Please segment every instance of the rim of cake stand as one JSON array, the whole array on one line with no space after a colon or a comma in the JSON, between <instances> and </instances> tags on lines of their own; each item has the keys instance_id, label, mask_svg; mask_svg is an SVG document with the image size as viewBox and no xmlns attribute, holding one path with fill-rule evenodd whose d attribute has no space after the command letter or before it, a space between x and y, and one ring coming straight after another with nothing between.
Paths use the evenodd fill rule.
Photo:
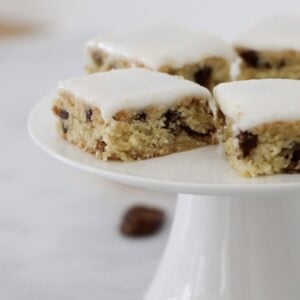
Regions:
<instances>
[{"instance_id":1,"label":"rim of cake stand","mask_svg":"<svg viewBox=\"0 0 300 300\"><path fill-rule=\"evenodd\" d=\"M234 185L207 184L184 182L162 181L125 174L118 173L96 169L88 166L81 165L65 158L51 151L42 144L37 141L30 130L30 135L36 145L49 155L57 159L78 170L84 171L101 177L115 181L120 183L153 190L168 192L179 194L218 195L232 195L234 196L243 194L258 195L266 194L267 195L281 193L293 193L299 191L299 185L292 183L286 183L282 186L279 187L275 184L267 184L253 187L248 184L234 186Z\"/></svg>"},{"instance_id":2,"label":"rim of cake stand","mask_svg":"<svg viewBox=\"0 0 300 300\"><path fill-rule=\"evenodd\" d=\"M272 194L276 195L280 194L300 192L300 175L285 175L288 176L296 176L294 181L290 181L282 182L279 180L272 182L252 181L245 180L236 184L232 183L195 182L170 180L159 178L155 178L155 173L149 177L143 176L143 174L128 174L128 170L124 170L116 164L112 165L114 169L110 171L109 166L110 162L102 163L92 166L87 163L82 162L93 159L97 161L95 158L72 145L62 140L58 140L54 127L53 121L53 117L50 111L51 97L46 97L35 106L31 111L28 120L28 126L29 134L34 143L49 155L61 161L74 168L121 183L137 187L179 194L219 195L257 195ZM63 148L67 148L71 151L78 151L78 155L82 155L83 159L81 161L75 160L72 156L68 157L67 151L59 151ZM47 140L42 134L48 134L53 139L57 139L56 143L47 144ZM163 158L161 161L163 165L165 161ZM173 160L176 161L176 155ZM189 155L188 153L183 155Z\"/></svg>"}]
</instances>

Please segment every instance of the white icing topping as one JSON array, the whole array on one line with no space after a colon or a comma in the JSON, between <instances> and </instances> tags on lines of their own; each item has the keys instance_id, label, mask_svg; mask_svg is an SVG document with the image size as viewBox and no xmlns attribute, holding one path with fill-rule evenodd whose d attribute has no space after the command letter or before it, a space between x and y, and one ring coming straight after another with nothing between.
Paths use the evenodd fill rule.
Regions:
<instances>
[{"instance_id":1,"label":"white icing topping","mask_svg":"<svg viewBox=\"0 0 300 300\"><path fill-rule=\"evenodd\" d=\"M137 60L145 65L145 66L154 70L158 70L162 66L171 66L177 68L193 63L205 58L215 56L222 57L226 59L233 60L235 56L233 49L221 38L212 34L199 31L194 31L174 25L161 25L130 33L114 34L105 37L94 39L88 42L86 46L87 53L91 49L102 49L108 52L111 56L129 58Z\"/></svg>"},{"instance_id":2,"label":"white icing topping","mask_svg":"<svg viewBox=\"0 0 300 300\"><path fill-rule=\"evenodd\" d=\"M299 37L300 33L300 15L283 15L279 16L272 16L263 18L258 21L251 27L240 35L234 42L235 47L250 48L255 50L266 51L272 51L293 50L300 51L300 41Z\"/></svg>"},{"instance_id":3,"label":"white icing topping","mask_svg":"<svg viewBox=\"0 0 300 300\"><path fill-rule=\"evenodd\" d=\"M255 127L262 124L278 121L300 121L300 81L296 80L282 79L263 79L259 80L253 80L241 81L219 84L214 90L214 96L221 110L225 116L232 120L236 129L244 131Z\"/></svg>"},{"instance_id":4,"label":"white icing topping","mask_svg":"<svg viewBox=\"0 0 300 300\"><path fill-rule=\"evenodd\" d=\"M178 77L162 73L152 71L142 68L129 68L131 69L114 70L107 72L103 72L72 79L64 81L59 83L59 91L68 91L77 98L89 102L100 109L105 120L111 119L114 114L124 109L142 109L148 106L155 105L168 105L180 100L185 97L203 97L210 101L210 92L205 88L191 81L185 80Z\"/></svg>"}]
</instances>

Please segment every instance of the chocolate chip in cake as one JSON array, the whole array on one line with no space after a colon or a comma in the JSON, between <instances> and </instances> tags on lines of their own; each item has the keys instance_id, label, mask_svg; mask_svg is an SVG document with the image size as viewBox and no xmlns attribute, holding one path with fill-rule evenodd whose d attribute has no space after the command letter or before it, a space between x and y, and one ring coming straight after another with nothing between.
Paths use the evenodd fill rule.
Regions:
<instances>
[{"instance_id":1,"label":"chocolate chip in cake","mask_svg":"<svg viewBox=\"0 0 300 300\"><path fill-rule=\"evenodd\" d=\"M136 115L135 113L132 119L138 121L145 122L147 118L147 114L143 111L139 111L141 112L137 112Z\"/></svg>"},{"instance_id":2,"label":"chocolate chip in cake","mask_svg":"<svg viewBox=\"0 0 300 300\"><path fill-rule=\"evenodd\" d=\"M180 125L181 116L180 112L177 111L173 109L169 109L165 113L164 112L162 116L164 120L164 124L163 128L173 131L177 130Z\"/></svg>"},{"instance_id":3,"label":"chocolate chip in cake","mask_svg":"<svg viewBox=\"0 0 300 300\"><path fill-rule=\"evenodd\" d=\"M86 120L87 122L91 122L92 121L91 118L93 114L93 110L90 108L89 107L86 111Z\"/></svg>"},{"instance_id":4,"label":"chocolate chip in cake","mask_svg":"<svg viewBox=\"0 0 300 300\"><path fill-rule=\"evenodd\" d=\"M98 141L97 139L96 149L102 151L106 150L105 149L106 144L103 140L99 139Z\"/></svg>"},{"instance_id":5,"label":"chocolate chip in cake","mask_svg":"<svg viewBox=\"0 0 300 300\"><path fill-rule=\"evenodd\" d=\"M59 117L64 120L67 120L69 117L69 113L65 110L56 106L55 105L52 109L52 110L54 113L55 114Z\"/></svg>"},{"instance_id":6,"label":"chocolate chip in cake","mask_svg":"<svg viewBox=\"0 0 300 300\"><path fill-rule=\"evenodd\" d=\"M185 125L181 125L180 128L186 132L189 136L196 138L203 138L211 135L213 131L214 130L209 130L205 133L198 132L190 128L189 126Z\"/></svg>"},{"instance_id":7,"label":"chocolate chip in cake","mask_svg":"<svg viewBox=\"0 0 300 300\"><path fill-rule=\"evenodd\" d=\"M240 52L240 55L244 62L250 66L255 68L259 67L259 57L256 51L251 50L248 50Z\"/></svg>"},{"instance_id":8,"label":"chocolate chip in cake","mask_svg":"<svg viewBox=\"0 0 300 300\"><path fill-rule=\"evenodd\" d=\"M300 173L300 144L296 144L293 148L293 152L290 163L286 169L285 171L288 173Z\"/></svg>"},{"instance_id":9,"label":"chocolate chip in cake","mask_svg":"<svg viewBox=\"0 0 300 300\"><path fill-rule=\"evenodd\" d=\"M300 145L296 148L298 149L294 151L293 154L292 161L297 161L297 163L300 159Z\"/></svg>"},{"instance_id":10,"label":"chocolate chip in cake","mask_svg":"<svg viewBox=\"0 0 300 300\"><path fill-rule=\"evenodd\" d=\"M286 66L286 63L283 59L278 63L277 68L278 69L280 69Z\"/></svg>"},{"instance_id":11,"label":"chocolate chip in cake","mask_svg":"<svg viewBox=\"0 0 300 300\"><path fill-rule=\"evenodd\" d=\"M152 208L145 206L134 206L127 211L124 215L120 228L121 233L126 236L135 237L142 237L152 235L158 232L162 227L165 221L165 213L161 210L156 208Z\"/></svg>"},{"instance_id":12,"label":"chocolate chip in cake","mask_svg":"<svg viewBox=\"0 0 300 300\"><path fill-rule=\"evenodd\" d=\"M207 66L201 68L196 72L194 74L194 78L195 82L196 82L202 86L209 88L210 86L212 74L212 68Z\"/></svg>"},{"instance_id":13,"label":"chocolate chip in cake","mask_svg":"<svg viewBox=\"0 0 300 300\"><path fill-rule=\"evenodd\" d=\"M69 118L69 113L67 111L63 110L61 110L60 114L60 118L66 120Z\"/></svg>"},{"instance_id":14,"label":"chocolate chip in cake","mask_svg":"<svg viewBox=\"0 0 300 300\"><path fill-rule=\"evenodd\" d=\"M271 69L272 67L270 63L269 62L265 62L261 64L260 67L267 69Z\"/></svg>"},{"instance_id":15,"label":"chocolate chip in cake","mask_svg":"<svg viewBox=\"0 0 300 300\"><path fill-rule=\"evenodd\" d=\"M247 131L243 131L242 133L241 131L237 137L239 141L239 145L242 152L243 158L244 158L248 157L253 149L257 147L258 142L258 138L257 135L253 134L252 133Z\"/></svg>"}]
</instances>

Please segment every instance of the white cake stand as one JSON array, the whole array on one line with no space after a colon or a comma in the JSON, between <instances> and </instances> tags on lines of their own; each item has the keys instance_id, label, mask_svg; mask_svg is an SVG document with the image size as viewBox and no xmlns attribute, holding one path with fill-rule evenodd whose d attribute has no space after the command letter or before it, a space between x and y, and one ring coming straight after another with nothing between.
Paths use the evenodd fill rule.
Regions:
<instances>
[{"instance_id":1,"label":"white cake stand","mask_svg":"<svg viewBox=\"0 0 300 300\"><path fill-rule=\"evenodd\" d=\"M34 142L50 155L78 169L133 186L177 193L178 199L174 222L169 241L159 269L144 300L300 300L300 202L297 198L300 190L300 175L285 175L265 177L254 179L241 178L232 171L218 149L214 146L154 159L128 163L99 161L57 137L54 127L54 120L50 110L50 102L48 98L40 102L33 110L29 119L29 131Z\"/></svg>"}]
</instances>

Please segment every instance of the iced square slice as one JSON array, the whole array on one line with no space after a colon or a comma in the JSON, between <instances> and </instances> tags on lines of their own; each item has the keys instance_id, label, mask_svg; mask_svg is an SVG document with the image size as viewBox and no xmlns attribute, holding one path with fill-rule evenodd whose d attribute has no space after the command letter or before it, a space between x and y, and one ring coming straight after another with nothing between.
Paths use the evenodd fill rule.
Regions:
<instances>
[{"instance_id":1,"label":"iced square slice","mask_svg":"<svg viewBox=\"0 0 300 300\"><path fill-rule=\"evenodd\" d=\"M212 34L200 31L186 29L186 28L174 25L160 25L129 32L112 34L93 39L88 42L85 49L87 60L86 70L90 73L105 71L112 69L128 68L133 67L144 67L153 70L182 76L186 79L194 81L211 90L217 83L230 81L230 63L235 57L232 47L225 41L221 38Z\"/></svg>"},{"instance_id":2,"label":"iced square slice","mask_svg":"<svg viewBox=\"0 0 300 300\"><path fill-rule=\"evenodd\" d=\"M300 81L284 79L263 79L257 80L240 81L221 84L215 88L214 93L215 99L219 108L215 114L217 117L218 126L218 131L230 164L242 175L247 176L269 175L279 173L300 173Z\"/></svg>"},{"instance_id":3,"label":"iced square slice","mask_svg":"<svg viewBox=\"0 0 300 300\"><path fill-rule=\"evenodd\" d=\"M241 70L239 78L243 80L248 79L279 78L296 79L300 79L300 42L299 38L300 32L300 15L281 15L262 18L251 27L242 33L234 42L234 46L241 59Z\"/></svg>"},{"instance_id":4,"label":"iced square slice","mask_svg":"<svg viewBox=\"0 0 300 300\"><path fill-rule=\"evenodd\" d=\"M143 159L196 148L214 143L215 139L215 128L213 114L210 107L211 99L210 92L205 88L190 81L166 74L152 71L142 68L133 68L131 69L116 70L88 75L61 82L54 100L52 109L58 119L57 128L60 135L68 141L95 155L97 158L105 160L112 159L125 161Z\"/></svg>"}]
</instances>

